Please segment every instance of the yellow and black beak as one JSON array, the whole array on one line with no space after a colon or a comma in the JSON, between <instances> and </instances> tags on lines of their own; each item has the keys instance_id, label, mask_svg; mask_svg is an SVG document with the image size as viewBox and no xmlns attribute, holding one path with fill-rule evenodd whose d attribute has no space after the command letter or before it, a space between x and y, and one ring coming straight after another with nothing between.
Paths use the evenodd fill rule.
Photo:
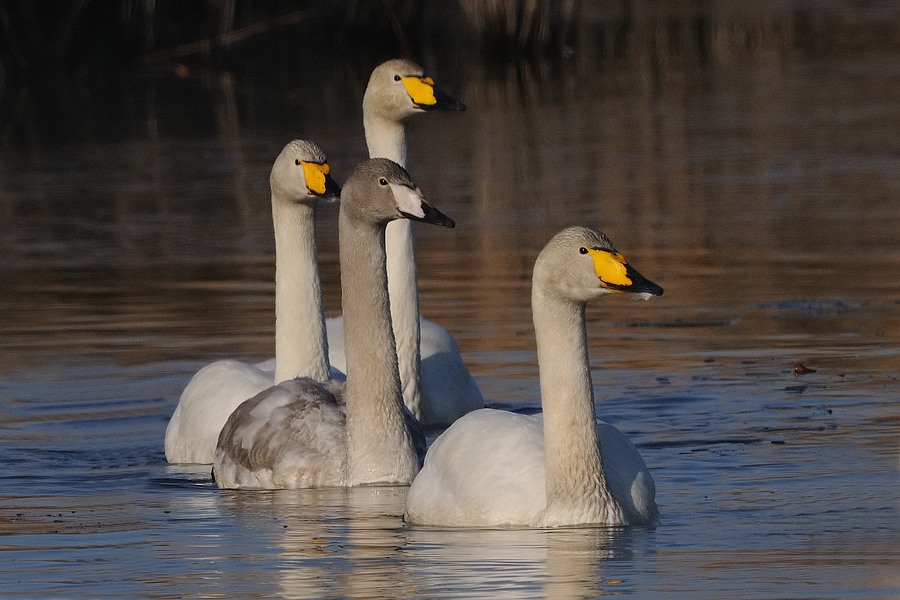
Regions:
<instances>
[{"instance_id":1,"label":"yellow and black beak","mask_svg":"<svg viewBox=\"0 0 900 600\"><path fill-rule=\"evenodd\" d=\"M615 292L642 294L647 294L658 296L663 295L663 288L642 276L639 272L629 265L622 255L618 252L597 248L582 248L582 253L590 254L593 260L595 271L600 281L600 286Z\"/></svg>"},{"instance_id":2,"label":"yellow and black beak","mask_svg":"<svg viewBox=\"0 0 900 600\"><path fill-rule=\"evenodd\" d=\"M326 163L317 163L302 161L307 188L310 194L330 199L336 199L340 197L341 189L330 173L330 166Z\"/></svg>"},{"instance_id":3,"label":"yellow and black beak","mask_svg":"<svg viewBox=\"0 0 900 600\"><path fill-rule=\"evenodd\" d=\"M466 106L462 103L448 95L436 87L432 78L423 76L403 76L401 80L408 94L416 107L423 110L447 110L466 111Z\"/></svg>"}]
</instances>

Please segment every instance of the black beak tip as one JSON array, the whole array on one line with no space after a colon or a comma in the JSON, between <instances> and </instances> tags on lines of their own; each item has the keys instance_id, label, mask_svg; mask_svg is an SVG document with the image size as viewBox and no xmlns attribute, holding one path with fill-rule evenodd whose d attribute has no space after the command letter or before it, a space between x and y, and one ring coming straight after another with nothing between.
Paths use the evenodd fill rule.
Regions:
<instances>
[{"instance_id":1,"label":"black beak tip","mask_svg":"<svg viewBox=\"0 0 900 600\"><path fill-rule=\"evenodd\" d=\"M341 186L329 175L326 179L326 187L324 197L330 199L340 199L341 194L342 190Z\"/></svg>"},{"instance_id":2,"label":"black beak tip","mask_svg":"<svg viewBox=\"0 0 900 600\"><path fill-rule=\"evenodd\" d=\"M327 183L325 187L325 192L323 195L326 200L341 200L341 187L333 179Z\"/></svg>"},{"instance_id":3,"label":"black beak tip","mask_svg":"<svg viewBox=\"0 0 900 600\"><path fill-rule=\"evenodd\" d=\"M626 266L626 276L632 281L631 285L621 290L632 293L639 293L649 294L655 296L659 296L663 295L663 288L657 284L643 276L627 263Z\"/></svg>"},{"instance_id":4,"label":"black beak tip","mask_svg":"<svg viewBox=\"0 0 900 600\"><path fill-rule=\"evenodd\" d=\"M646 293L655 296L662 296L664 292L663 288L657 284L647 279L642 276L638 276L633 285L634 292L639 293Z\"/></svg>"},{"instance_id":5,"label":"black beak tip","mask_svg":"<svg viewBox=\"0 0 900 600\"><path fill-rule=\"evenodd\" d=\"M427 222L444 227L450 228L454 228L456 224L454 220L429 204L425 210Z\"/></svg>"},{"instance_id":6,"label":"black beak tip","mask_svg":"<svg viewBox=\"0 0 900 600\"><path fill-rule=\"evenodd\" d=\"M420 107L426 110L440 110L457 111L461 112L466 111L466 105L460 101L447 94L439 89L435 88L434 93L436 102L434 104Z\"/></svg>"},{"instance_id":7,"label":"black beak tip","mask_svg":"<svg viewBox=\"0 0 900 600\"><path fill-rule=\"evenodd\" d=\"M449 228L454 228L456 224L454 220L441 212L429 204L423 204L424 216L420 217L411 215L401 211L401 215L408 219Z\"/></svg>"}]
</instances>

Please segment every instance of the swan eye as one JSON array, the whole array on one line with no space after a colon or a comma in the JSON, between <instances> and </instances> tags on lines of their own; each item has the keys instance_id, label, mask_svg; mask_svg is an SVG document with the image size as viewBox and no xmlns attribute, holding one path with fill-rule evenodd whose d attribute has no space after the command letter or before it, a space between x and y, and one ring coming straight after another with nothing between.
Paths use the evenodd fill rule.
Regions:
<instances>
[{"instance_id":1,"label":"swan eye","mask_svg":"<svg viewBox=\"0 0 900 600\"><path fill-rule=\"evenodd\" d=\"M301 164L301 160L299 159L295 159L295 165L299 166Z\"/></svg>"},{"instance_id":2,"label":"swan eye","mask_svg":"<svg viewBox=\"0 0 900 600\"><path fill-rule=\"evenodd\" d=\"M379 183L381 186L385 186L388 185L388 182L385 177L384 179L383 177L379 179Z\"/></svg>"},{"instance_id":3,"label":"swan eye","mask_svg":"<svg viewBox=\"0 0 900 600\"><path fill-rule=\"evenodd\" d=\"M399 74L395 74L394 77L394 81L401 81L402 78L401 77Z\"/></svg>"},{"instance_id":4,"label":"swan eye","mask_svg":"<svg viewBox=\"0 0 900 600\"><path fill-rule=\"evenodd\" d=\"M588 254L589 250L585 247L583 246L579 248L579 250L580 254L585 255L583 254Z\"/></svg>"}]
</instances>

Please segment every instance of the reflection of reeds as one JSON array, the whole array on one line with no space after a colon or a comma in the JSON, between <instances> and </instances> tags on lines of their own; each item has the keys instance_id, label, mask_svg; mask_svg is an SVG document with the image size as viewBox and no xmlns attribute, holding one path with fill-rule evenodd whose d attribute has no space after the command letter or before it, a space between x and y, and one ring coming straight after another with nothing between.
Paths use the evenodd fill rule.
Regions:
<instances>
[{"instance_id":1,"label":"reflection of reeds","mask_svg":"<svg viewBox=\"0 0 900 600\"><path fill-rule=\"evenodd\" d=\"M478 39L489 42L511 43L518 49L543 47L556 37L560 37L570 27L577 12L578 4L576 0L551 1L547 0L459 0L464 15L470 28Z\"/></svg>"},{"instance_id":2,"label":"reflection of reeds","mask_svg":"<svg viewBox=\"0 0 900 600\"><path fill-rule=\"evenodd\" d=\"M707 6L688 2L573 0L462 0L440 3L435 0L386 0L365 4L360 0L316 0L302 10L256 6L240 0L192 4L175 11L172 3L133 2L133 11L99 9L99 3L87 3L81 11L52 11L38 2L29 7L0 1L0 143L32 145L43 139L66 140L144 130L143 99L145 89L192 87L209 69L231 73L239 92L236 115L253 114L257 124L271 118L269 126L282 128L295 115L315 111L322 117L343 113L349 98L358 109L356 93L347 93L344 81L361 88L375 63L398 54L413 57L453 89L479 71L484 78L502 82L502 89L511 94L568 94L612 73L617 75L616 87L637 80L649 90L667 85L666 78L692 76L707 83L753 64L765 78L779 77L783 66L799 53L865 46L875 51L900 45L894 14L867 15L839 8L812 10L804 4L718 2ZM200 128L209 123L209 110L183 120L198 95L191 93L154 108L161 123L179 118L178 127ZM564 29L573 53L561 60L559 52L517 52L527 45L545 42ZM127 70L130 61L153 58L154 69ZM469 50L475 38L485 41L477 55ZM563 88L555 83L563 74L570 78Z\"/></svg>"},{"instance_id":3,"label":"reflection of reeds","mask_svg":"<svg viewBox=\"0 0 900 600\"><path fill-rule=\"evenodd\" d=\"M378 0L315 0L303 3L302 8L234 0L220 0L190 4L127 0L103 3L80 1L61 11L52 3L0 3L0 92L7 76L56 68L70 74L84 67L126 66L140 59L181 60L188 56L215 57L216 64L236 68L251 61L288 61L301 47L306 54L317 52L316 61L342 55L370 58L401 54L422 59L434 54L450 62L470 46L479 47L484 58L496 62L500 54L543 56L575 55L579 60L594 59L650 43L662 59L686 50L712 54L714 60L733 60L728 53L778 53L800 39L817 47L828 44L859 45L878 40L884 47L898 44L897 9L889 7L867 13L821 2L722 2L701 4L685 1L624 0L613 3L602 0ZM639 38L649 31L651 38Z\"/></svg>"}]
</instances>

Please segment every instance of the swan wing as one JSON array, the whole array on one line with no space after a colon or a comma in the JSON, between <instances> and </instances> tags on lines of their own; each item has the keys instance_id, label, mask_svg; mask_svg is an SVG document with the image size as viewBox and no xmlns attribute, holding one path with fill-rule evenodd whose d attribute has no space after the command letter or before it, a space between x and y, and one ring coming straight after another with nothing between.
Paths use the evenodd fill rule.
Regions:
<instances>
[{"instance_id":1,"label":"swan wing","mask_svg":"<svg viewBox=\"0 0 900 600\"><path fill-rule=\"evenodd\" d=\"M421 340L420 345L421 360L420 383L422 424L433 427L447 427L462 415L484 407L483 397L474 379L463 361L453 336L443 327L422 317L420 321ZM333 369L346 372L344 345L343 316L326 319L329 354L329 361Z\"/></svg>"},{"instance_id":2,"label":"swan wing","mask_svg":"<svg viewBox=\"0 0 900 600\"><path fill-rule=\"evenodd\" d=\"M422 421L429 425L446 427L465 414L484 407L484 403L482 395L460 354L456 343L449 331L437 324L424 318L420 318L420 331L421 335L420 350L421 354L420 387L422 407Z\"/></svg>"},{"instance_id":3,"label":"swan wing","mask_svg":"<svg viewBox=\"0 0 900 600\"><path fill-rule=\"evenodd\" d=\"M345 409L325 387L309 379L300 378L283 382L264 391L243 403L232 413L221 432L215 454L213 473L218 487L269 489L299 488L343 485L346 477Z\"/></svg>"},{"instance_id":4,"label":"swan wing","mask_svg":"<svg viewBox=\"0 0 900 600\"><path fill-rule=\"evenodd\" d=\"M274 373L240 361L228 359L214 362L201 368L192 378L181 394L178 404L167 426L164 443L166 459L170 463L191 463L212 464L219 433L228 417L238 405L274 384Z\"/></svg>"},{"instance_id":5,"label":"swan wing","mask_svg":"<svg viewBox=\"0 0 900 600\"><path fill-rule=\"evenodd\" d=\"M658 518L658 508L655 501L655 483L641 455L625 434L611 424L597 420L597 430L607 482L615 500L623 510L629 523L651 523Z\"/></svg>"},{"instance_id":6,"label":"swan wing","mask_svg":"<svg viewBox=\"0 0 900 600\"><path fill-rule=\"evenodd\" d=\"M490 409L482 409L470 413L459 419L437 439L427 453L423 468L414 481L409 492L405 518L411 523L441 526L482 526L527 525L535 521L546 503L544 480L544 452L541 418Z\"/></svg>"}]
</instances>

